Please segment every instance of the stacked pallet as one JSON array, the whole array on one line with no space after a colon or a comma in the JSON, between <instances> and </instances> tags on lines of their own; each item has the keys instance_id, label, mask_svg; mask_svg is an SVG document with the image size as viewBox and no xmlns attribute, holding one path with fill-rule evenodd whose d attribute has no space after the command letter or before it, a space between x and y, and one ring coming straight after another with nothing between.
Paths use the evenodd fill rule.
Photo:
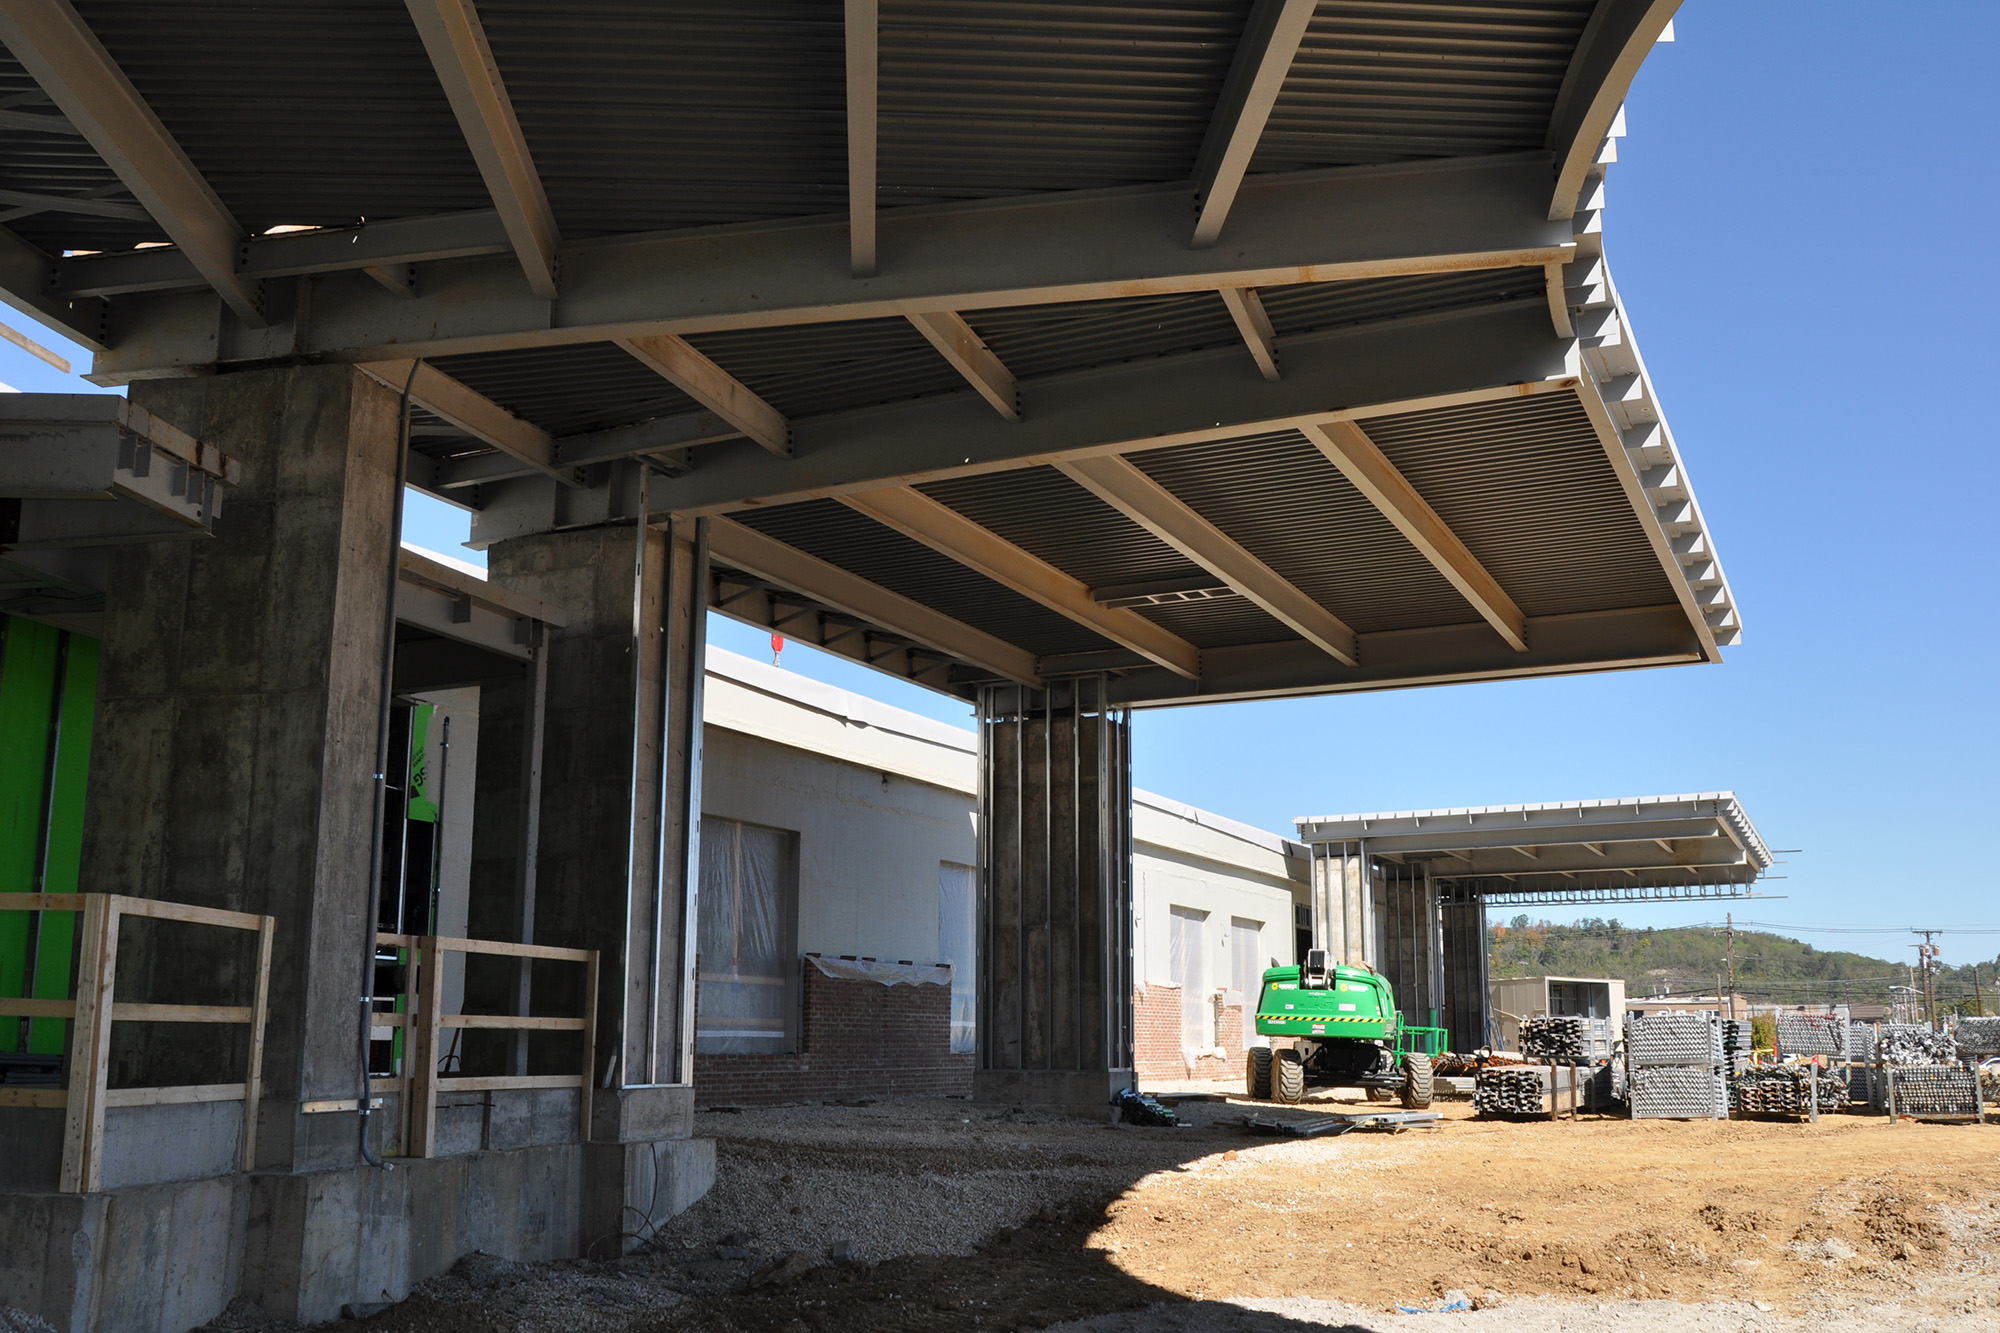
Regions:
<instances>
[{"instance_id":1,"label":"stacked pallet","mask_svg":"<svg viewBox=\"0 0 2000 1333\"><path fill-rule=\"evenodd\" d=\"M1763 1065L1753 1067L1734 1076L1731 1082L1732 1101L1736 1109L1749 1114L1772 1114L1805 1115L1815 1111L1812 1071L1807 1067L1794 1065Z\"/></svg>"},{"instance_id":2,"label":"stacked pallet","mask_svg":"<svg viewBox=\"0 0 2000 1333\"><path fill-rule=\"evenodd\" d=\"M1957 1048L1951 1036L1922 1024L1888 1023L1880 1027L1879 1041L1880 1059L1891 1066L1925 1066L1950 1064L1956 1060Z\"/></svg>"},{"instance_id":3,"label":"stacked pallet","mask_svg":"<svg viewBox=\"0 0 2000 1333\"><path fill-rule=\"evenodd\" d=\"M1625 1032L1626 1060L1628 1068L1628 1096L1632 1118L1726 1118L1729 1109L1722 1022L1715 1014L1628 1015Z\"/></svg>"},{"instance_id":4,"label":"stacked pallet","mask_svg":"<svg viewBox=\"0 0 2000 1333\"><path fill-rule=\"evenodd\" d=\"M1848 1022L1842 1017L1779 1012L1775 1015L1777 1054L1781 1057L1816 1056L1845 1057L1848 1044Z\"/></svg>"}]
</instances>

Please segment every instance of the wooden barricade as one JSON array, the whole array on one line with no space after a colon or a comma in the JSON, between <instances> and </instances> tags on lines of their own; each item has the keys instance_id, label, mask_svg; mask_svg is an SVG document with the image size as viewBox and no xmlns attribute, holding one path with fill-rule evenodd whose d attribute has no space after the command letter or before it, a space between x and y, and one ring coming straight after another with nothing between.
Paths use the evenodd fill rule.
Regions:
<instances>
[{"instance_id":1,"label":"wooden barricade","mask_svg":"<svg viewBox=\"0 0 2000 1333\"><path fill-rule=\"evenodd\" d=\"M383 944L411 949L415 978L415 1006L407 1015L376 1015L377 1024L393 1026L400 1020L410 1032L404 1068L405 1154L414 1157L435 1156L437 1103L440 1093L575 1088L580 1092L580 1137L589 1137L598 971L597 951L464 938L383 936ZM442 956L447 953L476 954L583 963L586 971L584 1013L580 1016L479 1015L442 1013ZM440 1033L455 1029L525 1031L575 1031L583 1034L582 1070L579 1074L443 1077L436 1071L441 1056Z\"/></svg>"},{"instance_id":2,"label":"wooden barricade","mask_svg":"<svg viewBox=\"0 0 2000 1333\"><path fill-rule=\"evenodd\" d=\"M66 1112L59 1189L69 1193L91 1192L101 1187L106 1108L241 1100L240 1160L244 1171L253 1167L275 917L117 895L0 893L0 910L78 912L75 1000L0 998L0 1016L71 1020L66 1089L0 1088L0 1106L62 1107ZM116 966L121 919L130 915L254 932L259 936L254 995L248 1006L223 1006L120 1002L116 998ZM228 1023L250 1026L250 1047L245 1081L238 1083L119 1089L107 1088L110 1033L113 1022Z\"/></svg>"}]
</instances>

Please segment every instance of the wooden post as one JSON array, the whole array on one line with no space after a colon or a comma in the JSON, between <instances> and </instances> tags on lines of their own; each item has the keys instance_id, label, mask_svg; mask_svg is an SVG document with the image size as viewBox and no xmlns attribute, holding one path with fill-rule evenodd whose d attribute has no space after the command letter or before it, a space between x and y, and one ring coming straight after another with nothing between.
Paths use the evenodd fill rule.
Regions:
<instances>
[{"instance_id":1,"label":"wooden post","mask_svg":"<svg viewBox=\"0 0 2000 1333\"><path fill-rule=\"evenodd\" d=\"M439 964L437 936L423 936L415 942L420 955L415 1013L411 1016L410 1051L403 1091L409 1102L407 1139L404 1151L413 1158L434 1156L437 1091L437 1050L443 969Z\"/></svg>"},{"instance_id":2,"label":"wooden post","mask_svg":"<svg viewBox=\"0 0 2000 1333\"><path fill-rule=\"evenodd\" d=\"M64 1141L59 1188L66 1193L91 1192L100 1186L104 1105L118 935L118 899L113 895L91 894L84 897L81 926L76 1003L72 1032Z\"/></svg>"},{"instance_id":3,"label":"wooden post","mask_svg":"<svg viewBox=\"0 0 2000 1333\"><path fill-rule=\"evenodd\" d=\"M1811 1065L1809 1074L1810 1088L1809 1118L1811 1122L1816 1124L1818 1120L1819 1096L1819 1079L1818 1074L1819 1066L1816 1062Z\"/></svg>"},{"instance_id":4,"label":"wooden post","mask_svg":"<svg viewBox=\"0 0 2000 1333\"><path fill-rule=\"evenodd\" d=\"M265 1030L268 1016L268 991L273 948L275 917L263 916L258 931L258 957L248 1060L246 1075L241 1136L242 1168L246 1172L254 1169L260 1099Z\"/></svg>"}]
</instances>

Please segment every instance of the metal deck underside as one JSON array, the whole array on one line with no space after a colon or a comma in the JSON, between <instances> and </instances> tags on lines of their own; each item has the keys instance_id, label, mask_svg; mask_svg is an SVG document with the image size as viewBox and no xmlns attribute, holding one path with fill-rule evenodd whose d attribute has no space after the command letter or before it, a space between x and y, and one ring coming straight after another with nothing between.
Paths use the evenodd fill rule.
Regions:
<instances>
[{"instance_id":1,"label":"metal deck underside","mask_svg":"<svg viewBox=\"0 0 2000 1333\"><path fill-rule=\"evenodd\" d=\"M473 511L475 544L634 518L700 524L715 608L963 697L985 682L1110 672L1113 701L1142 706L1714 661L1740 631L1735 605L1603 258L1604 174L1622 134L1624 90L1676 8L1672 0L1491 0L1475 5L1318 0L1122 0L1086 6L975 0L540 5L521 0L323 0L283 5L24 0L0 9L0 298L93 348L101 384L318 360L356 363L412 400L411 483Z\"/></svg>"},{"instance_id":2,"label":"metal deck underside","mask_svg":"<svg viewBox=\"0 0 2000 1333\"><path fill-rule=\"evenodd\" d=\"M1495 904L1578 901L1623 901L1744 896L1774 865L1772 853L1732 792L1627 799L1299 818L1300 839L1317 848L1362 847L1368 856L1427 863L1433 880Z\"/></svg>"}]
</instances>

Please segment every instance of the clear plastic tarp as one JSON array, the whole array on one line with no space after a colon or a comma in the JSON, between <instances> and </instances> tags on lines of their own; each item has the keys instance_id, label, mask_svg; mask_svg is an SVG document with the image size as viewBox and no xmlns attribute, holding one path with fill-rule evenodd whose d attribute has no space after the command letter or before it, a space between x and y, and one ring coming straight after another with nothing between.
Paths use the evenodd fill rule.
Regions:
<instances>
[{"instance_id":1,"label":"clear plastic tarp","mask_svg":"<svg viewBox=\"0 0 2000 1333\"><path fill-rule=\"evenodd\" d=\"M950 1049L953 1053L973 1053L976 1048L976 896L976 870L972 867L941 862L940 871L940 956L952 969Z\"/></svg>"},{"instance_id":2,"label":"clear plastic tarp","mask_svg":"<svg viewBox=\"0 0 2000 1333\"><path fill-rule=\"evenodd\" d=\"M1243 996L1242 1008L1243 1034L1246 1046L1256 1044L1255 1014L1264 966L1264 956L1262 948L1262 923L1244 918L1231 918L1232 987Z\"/></svg>"},{"instance_id":3,"label":"clear plastic tarp","mask_svg":"<svg viewBox=\"0 0 2000 1333\"><path fill-rule=\"evenodd\" d=\"M1207 1051L1215 1046L1215 1021L1207 976L1205 938L1206 912L1175 906L1170 908L1169 968L1172 981L1180 990L1182 1014L1182 1047L1188 1051Z\"/></svg>"},{"instance_id":4,"label":"clear plastic tarp","mask_svg":"<svg viewBox=\"0 0 2000 1333\"><path fill-rule=\"evenodd\" d=\"M699 920L699 985L696 1050L701 1053L783 1053L789 1046L795 964L791 942L793 856L788 833L727 819L703 816L701 836Z\"/></svg>"}]
</instances>

